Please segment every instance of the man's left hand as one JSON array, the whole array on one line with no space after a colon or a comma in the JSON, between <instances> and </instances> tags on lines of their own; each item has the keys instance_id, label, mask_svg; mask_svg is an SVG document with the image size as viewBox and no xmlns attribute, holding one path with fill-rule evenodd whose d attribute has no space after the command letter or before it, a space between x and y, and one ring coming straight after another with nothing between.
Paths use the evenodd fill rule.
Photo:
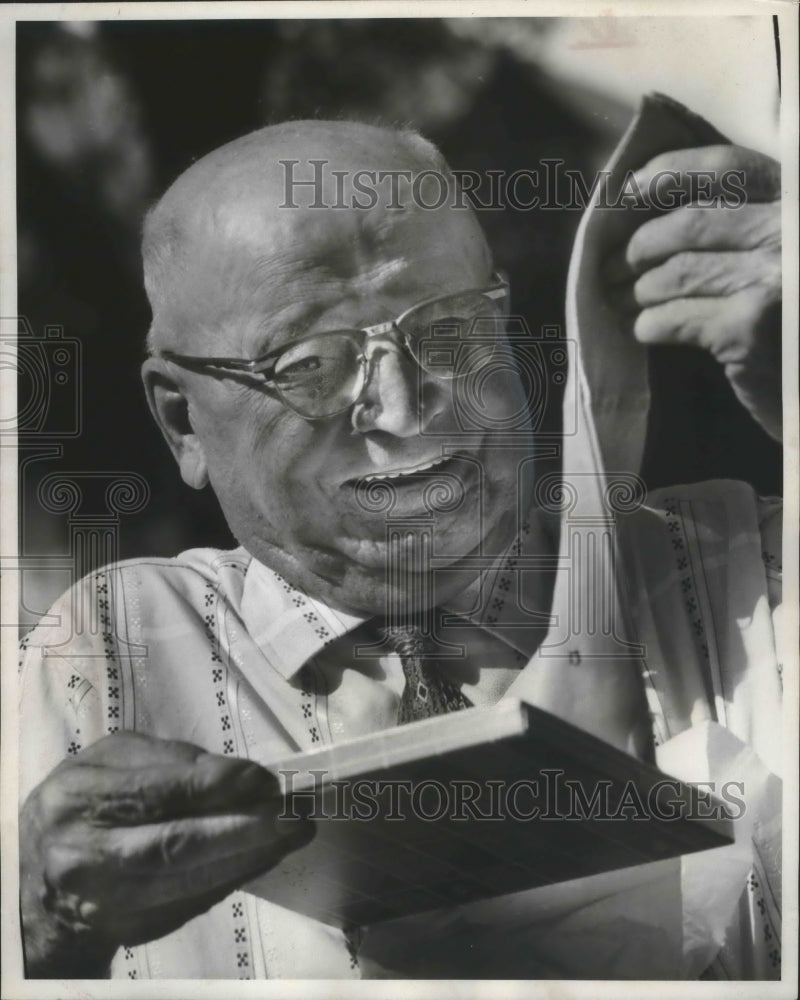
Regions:
<instances>
[{"instance_id":1,"label":"man's left hand","mask_svg":"<svg viewBox=\"0 0 800 1000\"><path fill-rule=\"evenodd\" d=\"M779 163L764 155L738 146L719 145L660 154L635 173L637 185L648 205L661 210L654 218L649 211L624 248L608 258L606 274L620 309L631 317L633 333L644 344L690 344L709 350L722 365L738 399L773 438L781 438L781 219Z\"/></svg>"}]
</instances>

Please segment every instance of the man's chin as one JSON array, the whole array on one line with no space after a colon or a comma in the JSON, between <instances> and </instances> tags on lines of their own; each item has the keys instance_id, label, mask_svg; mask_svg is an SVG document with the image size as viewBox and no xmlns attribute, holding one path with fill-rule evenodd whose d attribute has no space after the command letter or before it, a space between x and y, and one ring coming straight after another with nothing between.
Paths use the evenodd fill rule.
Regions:
<instances>
[{"instance_id":1,"label":"man's chin","mask_svg":"<svg viewBox=\"0 0 800 1000\"><path fill-rule=\"evenodd\" d=\"M482 519L478 517L460 517L449 514L384 518L376 518L367 531L364 517L359 522L360 535L344 532L336 539L328 542L330 554L336 553L355 568L361 567L370 573L403 567L420 567L434 558L437 568L455 564L484 547L497 533L499 522L512 519L502 513L494 512Z\"/></svg>"},{"instance_id":2,"label":"man's chin","mask_svg":"<svg viewBox=\"0 0 800 1000\"><path fill-rule=\"evenodd\" d=\"M412 521L383 522L382 538L368 539L362 538L342 537L329 541L327 547L313 546L316 595L333 606L354 613L367 615L384 614L389 606L410 611L430 604L432 600L439 603L466 588L480 572L481 568L473 558L480 553L484 556L498 554L510 543L514 517L497 517L479 533L474 526L437 525L436 519Z\"/></svg>"},{"instance_id":3,"label":"man's chin","mask_svg":"<svg viewBox=\"0 0 800 1000\"><path fill-rule=\"evenodd\" d=\"M385 563L373 569L351 563L333 577L320 573L313 582L313 587L306 582L305 590L334 609L361 617L386 616L390 614L405 614L439 603L447 602L450 597L465 590L474 579L477 572L473 564L460 569L457 561L447 565L437 565L437 569L426 568L419 570L409 569L393 574L386 572Z\"/></svg>"}]
</instances>

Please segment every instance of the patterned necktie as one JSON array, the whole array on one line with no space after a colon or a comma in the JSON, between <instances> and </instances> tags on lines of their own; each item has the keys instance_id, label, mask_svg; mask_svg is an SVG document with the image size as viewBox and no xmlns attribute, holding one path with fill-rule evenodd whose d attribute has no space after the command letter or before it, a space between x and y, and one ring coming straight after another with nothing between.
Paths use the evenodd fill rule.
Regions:
<instances>
[{"instance_id":1,"label":"patterned necktie","mask_svg":"<svg viewBox=\"0 0 800 1000\"><path fill-rule=\"evenodd\" d=\"M405 686L401 699L398 714L398 725L470 707L472 703L462 692L460 688L442 677L429 650L423 633L412 623L384 627L381 631L387 643L400 657L405 677Z\"/></svg>"}]
</instances>

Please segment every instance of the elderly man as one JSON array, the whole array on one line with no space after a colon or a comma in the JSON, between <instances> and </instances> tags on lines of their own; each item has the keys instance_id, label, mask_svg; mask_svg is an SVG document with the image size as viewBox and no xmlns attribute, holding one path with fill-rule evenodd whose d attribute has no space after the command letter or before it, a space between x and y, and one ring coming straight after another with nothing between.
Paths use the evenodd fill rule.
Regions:
<instances>
[{"instance_id":1,"label":"elderly man","mask_svg":"<svg viewBox=\"0 0 800 1000\"><path fill-rule=\"evenodd\" d=\"M699 656L683 647L684 611L672 595L691 574L666 563L665 538L700 532L717 573L728 549L758 608L759 636L771 643L772 588L760 559L767 512L743 485L683 494L639 527L639 563L628 568L655 663L673 633L672 674L648 690L630 660L586 657L581 671L537 659L557 589L555 565L526 575L518 604L539 617L540 626L504 630L487 601L508 585L471 556L508 558L509 552L556 553L558 518L533 501L533 436L517 419L531 400L521 372L496 363L476 394L480 413L465 430L460 394L504 348L496 319L508 311L507 294L474 215L449 199L436 209L383 194L366 208L353 204L355 173L402 168L452 179L436 150L414 133L343 122L296 122L263 129L208 154L176 181L146 219L144 242L145 282L154 314L143 375L150 407L189 487L211 486L241 547L231 552L193 550L173 559L139 560L105 568L79 583L54 609L62 625L27 637L23 680L22 916L29 977L358 977L358 935L313 921L243 891L242 886L314 835L309 822L282 816L276 780L266 766L291 752L386 728L427 713L403 673L407 658L386 650L378 657L355 657L354 647L376 639L377 620L406 618L441 607L462 616L438 634L466 644L466 659L443 662L425 676L437 709L491 704L514 691L639 755L703 719L720 721L723 703L758 744L764 721L753 727L745 691L707 691ZM736 213L710 204L649 219L610 270L620 315L634 309L639 339L697 342L718 354L743 402L771 429L780 419L768 356L778 332L767 322L779 294L775 166L758 155L720 145L651 162L642 181L664 169L744 167L751 200ZM435 326L469 323L489 320L497 341L451 361L423 349ZM403 974L492 975L491 965L458 965L470 949L453 946L450 968L435 969L418 940L420 962L402 949L386 966ZM597 968L535 958L535 931L503 967L503 975L594 974ZM286 169L326 161L324 190L295 188L287 207ZM741 679L764 684L761 708L772 703L778 675L736 653ZM381 489L408 530L393 549ZM717 595L691 593L711 621ZM436 575L422 554L425 537L434 539ZM688 495L695 506L685 519L678 510Z\"/></svg>"}]
</instances>

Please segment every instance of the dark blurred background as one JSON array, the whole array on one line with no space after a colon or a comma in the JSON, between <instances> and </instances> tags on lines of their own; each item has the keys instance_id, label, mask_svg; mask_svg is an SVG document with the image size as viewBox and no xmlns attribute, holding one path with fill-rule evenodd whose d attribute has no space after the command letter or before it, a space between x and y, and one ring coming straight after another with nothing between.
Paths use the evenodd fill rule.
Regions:
<instances>
[{"instance_id":1,"label":"dark blurred background","mask_svg":"<svg viewBox=\"0 0 800 1000\"><path fill-rule=\"evenodd\" d=\"M633 104L553 79L543 57L560 19L487 19L473 21L375 20L18 23L18 227L19 309L36 332L53 323L82 345L83 424L80 435L64 439L60 458L29 463L21 482L26 517L21 551L28 556L66 551L65 520L43 509L36 493L42 475L55 470L137 472L150 483L150 500L140 511L120 519L119 556L172 555L189 546L233 544L212 496L185 488L146 409L138 372L150 314L141 285L138 239L143 212L172 179L195 159L222 143L259 126L295 117L356 117L412 125L434 141L454 168L511 171L553 156L589 176L602 166L631 116ZM766 493L780 492L780 450L737 405L720 370L709 358L689 349L657 349L652 354L653 413L643 476L650 487L716 477L744 478ZM515 309L525 314L532 328L562 323L567 264L579 211L506 211L480 215L499 267L510 275ZM43 610L54 596L52 581L35 573L26 586L28 608ZM73 401L54 397L50 406L69 408ZM54 410L51 420L70 419Z\"/></svg>"}]
</instances>

